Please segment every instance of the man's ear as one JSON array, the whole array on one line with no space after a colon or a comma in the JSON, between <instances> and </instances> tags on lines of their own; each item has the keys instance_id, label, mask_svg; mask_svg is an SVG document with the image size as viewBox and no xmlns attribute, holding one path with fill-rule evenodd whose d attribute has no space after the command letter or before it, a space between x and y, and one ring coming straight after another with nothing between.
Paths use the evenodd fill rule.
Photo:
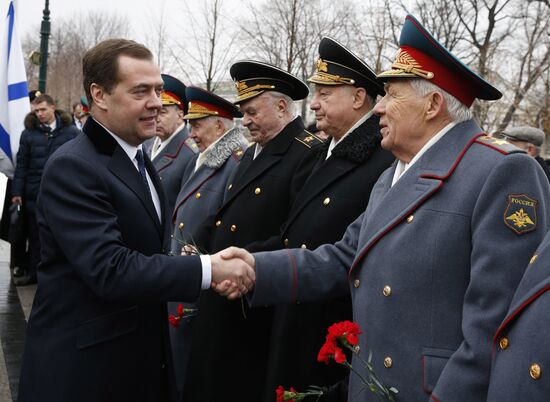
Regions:
<instances>
[{"instance_id":1,"label":"man's ear","mask_svg":"<svg viewBox=\"0 0 550 402\"><path fill-rule=\"evenodd\" d=\"M366 101L367 103L367 93L365 89L361 87L357 88L354 88L353 98L353 102L352 107L357 110L358 109L362 108L365 103Z\"/></svg>"},{"instance_id":2,"label":"man's ear","mask_svg":"<svg viewBox=\"0 0 550 402\"><path fill-rule=\"evenodd\" d=\"M442 94L438 91L434 91L427 95L425 108L425 112L426 120L431 120L438 116L440 116L443 112L447 110L446 102Z\"/></svg>"},{"instance_id":3,"label":"man's ear","mask_svg":"<svg viewBox=\"0 0 550 402\"><path fill-rule=\"evenodd\" d=\"M106 97L108 94L104 89L103 87L97 84L93 83L92 83L90 87L90 91L93 101L94 104L100 109L105 111L107 110Z\"/></svg>"},{"instance_id":4,"label":"man's ear","mask_svg":"<svg viewBox=\"0 0 550 402\"><path fill-rule=\"evenodd\" d=\"M219 119L216 120L217 126L217 137L219 138L223 134L225 130L224 129L225 127L223 121Z\"/></svg>"},{"instance_id":5,"label":"man's ear","mask_svg":"<svg viewBox=\"0 0 550 402\"><path fill-rule=\"evenodd\" d=\"M285 114L288 110L288 106L286 100L282 99L279 99L277 102L277 109L279 113L279 117L281 117L285 115Z\"/></svg>"}]
</instances>

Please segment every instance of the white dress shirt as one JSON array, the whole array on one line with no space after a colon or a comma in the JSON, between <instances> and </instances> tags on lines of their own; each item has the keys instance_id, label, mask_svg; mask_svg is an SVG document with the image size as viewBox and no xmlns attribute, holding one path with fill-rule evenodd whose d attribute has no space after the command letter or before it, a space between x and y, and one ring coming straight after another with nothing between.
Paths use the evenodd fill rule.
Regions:
<instances>
[{"instance_id":1,"label":"white dress shirt","mask_svg":"<svg viewBox=\"0 0 550 402\"><path fill-rule=\"evenodd\" d=\"M454 122L452 122L447 125L429 140L413 158L408 164L400 160L398 160L396 168L394 174L392 182L392 187L396 183L403 174L419 159L423 154L443 137L447 132L453 128L457 124Z\"/></svg>"}]
</instances>

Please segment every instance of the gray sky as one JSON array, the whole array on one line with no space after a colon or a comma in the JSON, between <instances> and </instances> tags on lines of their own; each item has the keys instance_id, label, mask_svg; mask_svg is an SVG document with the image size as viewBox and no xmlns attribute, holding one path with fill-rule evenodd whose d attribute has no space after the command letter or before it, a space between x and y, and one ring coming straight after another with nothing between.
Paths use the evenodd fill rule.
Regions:
<instances>
[{"instance_id":1,"label":"gray sky","mask_svg":"<svg viewBox=\"0 0 550 402\"><path fill-rule=\"evenodd\" d=\"M116 13L122 16L126 16L130 22L131 26L129 30L133 39L143 42L150 26L150 21L160 14L160 9L164 4L167 29L170 34L183 36L186 24L181 19L186 12L186 7L193 7L193 12L198 12L203 1L165 0L49 0L50 22L54 25L57 18L62 19L92 10L104 10L110 13ZM18 16L19 31L22 39L29 32L39 28L42 18L45 0L16 0L16 4ZM232 0L224 0L224 9L230 11L238 9L246 1ZM9 0L0 0L0 15L5 17Z\"/></svg>"},{"instance_id":2,"label":"gray sky","mask_svg":"<svg viewBox=\"0 0 550 402\"><path fill-rule=\"evenodd\" d=\"M131 33L135 31L141 35L144 33L138 28L142 25L140 20L146 20L147 16L150 16L155 4L160 4L162 1L142 0L49 0L50 17L50 21L54 24L57 17L63 19L70 16L93 9L98 10L105 10L127 16L132 25ZM40 26L45 2L44 0L16 0L18 9L18 22L22 38L28 32L32 31L37 25ZM178 3L176 0L162 0L169 6ZM6 9L9 0L1 0L3 4L1 8ZM6 15L4 11L2 15Z\"/></svg>"}]
</instances>

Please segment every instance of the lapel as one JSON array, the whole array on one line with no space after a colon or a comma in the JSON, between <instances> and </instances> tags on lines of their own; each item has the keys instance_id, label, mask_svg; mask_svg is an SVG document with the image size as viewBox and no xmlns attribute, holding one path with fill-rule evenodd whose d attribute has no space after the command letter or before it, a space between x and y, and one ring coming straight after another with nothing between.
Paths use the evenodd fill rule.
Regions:
<instances>
[{"instance_id":1,"label":"lapel","mask_svg":"<svg viewBox=\"0 0 550 402\"><path fill-rule=\"evenodd\" d=\"M261 175L283 157L294 140L295 136L305 129L301 117L297 117L291 122L275 137L266 145L256 159L252 160L255 148L251 146L246 152L240 165L238 175L234 183L234 189L231 193L225 204L227 204L249 185L248 184Z\"/></svg>"},{"instance_id":2,"label":"lapel","mask_svg":"<svg viewBox=\"0 0 550 402\"><path fill-rule=\"evenodd\" d=\"M334 183L354 169L359 165L348 160L331 157L327 160L322 162L318 162L319 166L316 171L311 174L298 194L293 206L291 214L284 227L283 231L284 233L300 213L309 203L314 198L319 194L323 192ZM321 155L321 158L326 157L326 152Z\"/></svg>"},{"instance_id":3,"label":"lapel","mask_svg":"<svg viewBox=\"0 0 550 402\"><path fill-rule=\"evenodd\" d=\"M173 136L174 137L165 148L163 148L159 154L152 160L157 172L164 169L172 163L174 159L178 156L180 152L182 147L185 146L185 141L188 137L187 127L185 127Z\"/></svg>"},{"instance_id":4,"label":"lapel","mask_svg":"<svg viewBox=\"0 0 550 402\"><path fill-rule=\"evenodd\" d=\"M197 171L193 173L182 187L178 195L176 205L173 212L172 217L172 221L175 222L176 221L178 209L184 204L191 195L195 194L198 189L208 180L215 174L217 170L213 168L208 167L202 164Z\"/></svg>"},{"instance_id":5,"label":"lapel","mask_svg":"<svg viewBox=\"0 0 550 402\"><path fill-rule=\"evenodd\" d=\"M328 152L329 143L325 144L311 173L298 195L292 207L291 213L285 225L284 232L299 214L308 204L311 200L331 186L335 182L360 165L368 163L369 158L380 149L379 117L373 115L356 128L347 136L340 141L332 151L331 157L326 161L326 156Z\"/></svg>"},{"instance_id":6,"label":"lapel","mask_svg":"<svg viewBox=\"0 0 550 402\"><path fill-rule=\"evenodd\" d=\"M435 144L408 170L401 177L392 188L391 183L395 166L381 180L382 193L376 198L377 202L372 205L363 225L358 243L358 252L350 270L350 274L372 247L382 238L424 203L443 186L446 180L450 177L468 149L477 138L484 133L472 119L456 125Z\"/></svg>"},{"instance_id":7,"label":"lapel","mask_svg":"<svg viewBox=\"0 0 550 402\"><path fill-rule=\"evenodd\" d=\"M154 206L151 196L146 188L136 167L116 141L107 131L92 118L87 120L83 129L86 134L99 152L103 154L110 155L111 159L108 165L109 170L120 179L122 183L133 191L140 200L155 223L158 232L161 237L163 236L161 225ZM145 160L146 167L158 193L162 210L164 203L164 196L158 177L153 168L148 157L146 155Z\"/></svg>"}]
</instances>

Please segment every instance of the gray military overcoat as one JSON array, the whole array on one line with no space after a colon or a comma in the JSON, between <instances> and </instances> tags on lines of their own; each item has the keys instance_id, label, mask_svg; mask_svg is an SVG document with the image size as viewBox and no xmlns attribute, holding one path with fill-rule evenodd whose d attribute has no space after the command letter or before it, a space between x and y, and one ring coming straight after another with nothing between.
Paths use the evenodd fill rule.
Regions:
<instances>
[{"instance_id":1,"label":"gray military overcoat","mask_svg":"<svg viewBox=\"0 0 550 402\"><path fill-rule=\"evenodd\" d=\"M257 283L249 302L254 305L308 301L351 292L354 318L364 332L360 337L361 352L365 359L371 351L375 371L382 382L399 390L397 401L481 402L486 400L491 362L491 339L506 312L514 291L532 254L548 229L549 187L543 172L534 160L506 142L485 136L475 122L467 121L457 125L435 144L391 187L395 165L384 172L373 189L367 209L347 230L342 240L335 244L322 246L314 251L297 249L256 254ZM356 375L351 374L349 401L376 401L376 397L363 388ZM353 366L361 371L362 363L354 358Z\"/></svg>"},{"instance_id":2,"label":"gray military overcoat","mask_svg":"<svg viewBox=\"0 0 550 402\"><path fill-rule=\"evenodd\" d=\"M224 194L229 182L237 167L247 147L247 140L239 129L235 128L229 131L209 150L204 162L197 170L193 172L196 158L193 158L189 166L190 173L188 179L183 185L178 196L173 215L174 230L171 247L172 254L180 255L182 242L194 244L193 232L202 222L217 212L222 203ZM183 320L179 328L170 327L169 331L173 357L176 381L178 392L182 392L191 343L191 326L194 320L193 314ZM169 314L176 314L178 302L168 302ZM183 302L184 306L194 308L196 304Z\"/></svg>"},{"instance_id":3,"label":"gray military overcoat","mask_svg":"<svg viewBox=\"0 0 550 402\"><path fill-rule=\"evenodd\" d=\"M543 402L550 400L550 319L550 252L550 234L548 234L533 256L519 285L509 309L506 317L493 338L493 366L487 402L514 402L518 401Z\"/></svg>"},{"instance_id":4,"label":"gray military overcoat","mask_svg":"<svg viewBox=\"0 0 550 402\"><path fill-rule=\"evenodd\" d=\"M167 200L169 212L173 210L184 177L184 173L190 163L194 163L195 157L198 153L198 149L195 143L189 136L186 126L177 133L173 135L176 136L151 160L161 179Z\"/></svg>"}]
</instances>

